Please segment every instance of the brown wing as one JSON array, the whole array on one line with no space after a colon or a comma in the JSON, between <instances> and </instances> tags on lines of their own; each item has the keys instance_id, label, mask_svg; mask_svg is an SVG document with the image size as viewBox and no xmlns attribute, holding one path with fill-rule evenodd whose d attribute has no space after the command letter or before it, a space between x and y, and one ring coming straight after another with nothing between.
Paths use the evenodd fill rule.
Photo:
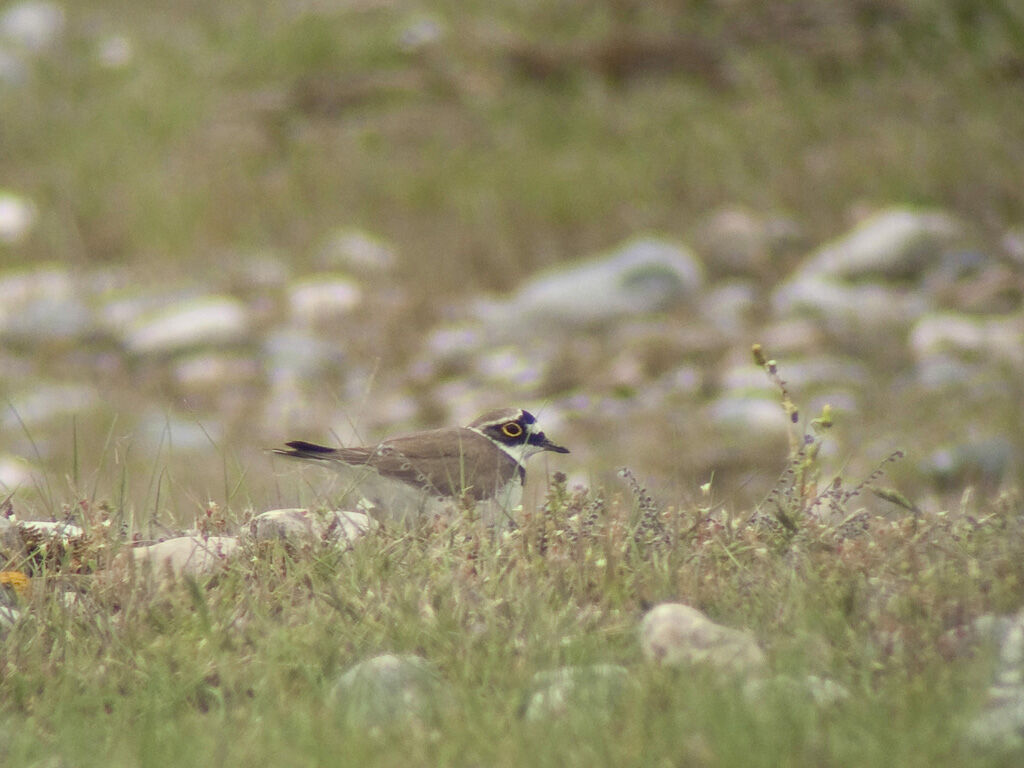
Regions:
<instances>
[{"instance_id":1,"label":"brown wing","mask_svg":"<svg viewBox=\"0 0 1024 768\"><path fill-rule=\"evenodd\" d=\"M335 449L301 441L286 443L291 450L274 452L288 457L371 467L382 476L400 481L440 496L458 496L465 492L477 500L491 497L518 474L522 480L523 471L518 463L502 451L495 451L492 442L476 432L463 428L447 428L391 438L378 445Z\"/></svg>"},{"instance_id":2,"label":"brown wing","mask_svg":"<svg viewBox=\"0 0 1024 768\"><path fill-rule=\"evenodd\" d=\"M476 500L491 497L520 471L518 463L504 452L496 451L492 442L474 431L463 428L448 428L385 440L365 462L383 476L396 479L442 496L458 496L465 492Z\"/></svg>"}]
</instances>

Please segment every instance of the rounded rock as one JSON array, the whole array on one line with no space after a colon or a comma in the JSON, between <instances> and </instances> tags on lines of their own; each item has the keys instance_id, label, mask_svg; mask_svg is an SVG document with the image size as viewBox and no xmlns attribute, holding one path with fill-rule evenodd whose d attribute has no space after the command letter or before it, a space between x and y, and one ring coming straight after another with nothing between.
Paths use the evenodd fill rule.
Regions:
<instances>
[{"instance_id":1,"label":"rounded rock","mask_svg":"<svg viewBox=\"0 0 1024 768\"><path fill-rule=\"evenodd\" d=\"M864 343L877 346L880 337L899 337L929 308L928 300L917 292L899 290L875 283L850 284L817 275L799 275L776 288L772 296L772 308L776 315L783 318L808 316L821 319L824 330L845 341Z\"/></svg>"},{"instance_id":2,"label":"rounded rock","mask_svg":"<svg viewBox=\"0 0 1024 768\"><path fill-rule=\"evenodd\" d=\"M875 214L838 239L824 246L811 256L801 269L804 274L823 275L843 279L881 277L901 279L916 276L926 267L940 260L944 251L953 246L963 227L951 215L937 211L918 211L907 208L893 208Z\"/></svg>"},{"instance_id":3,"label":"rounded rock","mask_svg":"<svg viewBox=\"0 0 1024 768\"><path fill-rule=\"evenodd\" d=\"M35 205L26 199L11 192L0 190L0 244L12 245L22 242L30 233L36 222L38 215Z\"/></svg>"},{"instance_id":4,"label":"rounded rock","mask_svg":"<svg viewBox=\"0 0 1024 768\"><path fill-rule=\"evenodd\" d=\"M563 266L541 273L529 281L508 301L480 303L476 313L492 333L505 336L521 332L523 326L544 326L548 332L607 323L624 317L664 310L693 295L703 285L703 268L695 254L683 245L658 238L640 238L628 242L606 256Z\"/></svg>"},{"instance_id":5,"label":"rounded rock","mask_svg":"<svg viewBox=\"0 0 1024 768\"><path fill-rule=\"evenodd\" d=\"M133 548L130 553L136 565L150 567L154 572L166 576L178 577L183 575L195 577L211 575L224 566L231 555L236 551L238 544L237 539L230 537L216 537L202 538L193 536L175 537L149 546Z\"/></svg>"},{"instance_id":6,"label":"rounded rock","mask_svg":"<svg viewBox=\"0 0 1024 768\"><path fill-rule=\"evenodd\" d=\"M749 675L762 674L767 668L766 658L752 636L745 632L715 623L697 609L681 603L665 603L652 608L641 621L641 646L645 657L650 661L669 667L705 665L720 671Z\"/></svg>"},{"instance_id":7,"label":"rounded rock","mask_svg":"<svg viewBox=\"0 0 1024 768\"><path fill-rule=\"evenodd\" d=\"M993 638L999 645L995 678L988 692L988 700L984 709L969 725L966 736L970 744L986 751L1019 752L1024 745L1024 611L1012 617L1004 617L988 623L996 624Z\"/></svg>"},{"instance_id":8,"label":"rounded rock","mask_svg":"<svg viewBox=\"0 0 1024 768\"><path fill-rule=\"evenodd\" d=\"M80 415L102 404L98 391L89 386L69 383L53 383L41 381L36 384L34 388L14 393L10 396L7 412L0 417L0 427L11 430L44 423L69 415Z\"/></svg>"},{"instance_id":9,"label":"rounded rock","mask_svg":"<svg viewBox=\"0 0 1024 768\"><path fill-rule=\"evenodd\" d=\"M86 337L95 330L94 317L83 300L79 283L67 268L55 265L43 265L31 269L15 270L0 274L0 336L14 343L29 346L51 342L72 341Z\"/></svg>"},{"instance_id":10,"label":"rounded rock","mask_svg":"<svg viewBox=\"0 0 1024 768\"><path fill-rule=\"evenodd\" d=\"M351 313L362 303L363 294L360 285L346 275L334 273L323 273L316 275L311 275L296 281L290 286L288 298L290 314L296 322L306 325L317 325Z\"/></svg>"},{"instance_id":11,"label":"rounded rock","mask_svg":"<svg viewBox=\"0 0 1024 768\"><path fill-rule=\"evenodd\" d=\"M712 424L722 429L769 439L786 434L789 428L789 422L777 395L766 390L763 394L725 393L707 406L707 414Z\"/></svg>"},{"instance_id":12,"label":"rounded rock","mask_svg":"<svg viewBox=\"0 0 1024 768\"><path fill-rule=\"evenodd\" d=\"M919 361L945 355L952 355L963 360L983 360L987 362L1008 363L1019 371L1024 369L1024 315L1019 314L991 317L974 317L957 313L930 313L921 317L911 331L909 342L911 350Z\"/></svg>"},{"instance_id":13,"label":"rounded rock","mask_svg":"<svg viewBox=\"0 0 1024 768\"><path fill-rule=\"evenodd\" d=\"M20 485L26 485L32 481L32 472L27 461L14 456L0 454L0 496L7 496L12 488L16 488Z\"/></svg>"},{"instance_id":14,"label":"rounded rock","mask_svg":"<svg viewBox=\"0 0 1024 768\"><path fill-rule=\"evenodd\" d=\"M199 348L240 343L246 339L249 328L249 317L245 304L231 296L209 295L187 301L142 317L125 330L124 343L129 352L138 356L162 356Z\"/></svg>"},{"instance_id":15,"label":"rounded rock","mask_svg":"<svg viewBox=\"0 0 1024 768\"><path fill-rule=\"evenodd\" d=\"M280 541L292 546L310 546L328 541L345 546L349 546L375 528L376 522L361 512L333 511L322 513L312 512L305 508L287 508L267 511L255 517L250 524L250 532L256 542Z\"/></svg>"},{"instance_id":16,"label":"rounded rock","mask_svg":"<svg viewBox=\"0 0 1024 768\"><path fill-rule=\"evenodd\" d=\"M0 15L0 38L7 41L24 50L32 52L40 52L53 45L63 33L66 22L64 9L61 5L43 0L25 0L8 6Z\"/></svg>"},{"instance_id":17,"label":"rounded rock","mask_svg":"<svg viewBox=\"0 0 1024 768\"><path fill-rule=\"evenodd\" d=\"M360 273L387 273L395 266L396 258L393 248L383 240L367 232L356 229L341 229L331 235L321 249L318 258L322 266L347 268Z\"/></svg>"},{"instance_id":18,"label":"rounded rock","mask_svg":"<svg viewBox=\"0 0 1024 768\"><path fill-rule=\"evenodd\" d=\"M727 207L713 213L699 225L696 235L696 244L710 270L717 273L764 276L770 269L774 260L781 254L798 246L802 238L802 234L796 221L780 216L765 216L739 207Z\"/></svg>"},{"instance_id":19,"label":"rounded rock","mask_svg":"<svg viewBox=\"0 0 1024 768\"><path fill-rule=\"evenodd\" d=\"M340 708L344 718L350 725L383 729L408 726L415 723L422 723L434 713L441 693L440 676L433 665L418 656L383 654L358 663L339 677L332 689L332 696Z\"/></svg>"}]
</instances>

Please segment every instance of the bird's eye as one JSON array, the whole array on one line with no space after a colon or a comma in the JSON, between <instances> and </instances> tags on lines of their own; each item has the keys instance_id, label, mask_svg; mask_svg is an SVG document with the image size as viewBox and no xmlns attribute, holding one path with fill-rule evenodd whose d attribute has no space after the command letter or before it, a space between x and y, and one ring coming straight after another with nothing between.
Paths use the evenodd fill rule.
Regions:
<instances>
[{"instance_id":1,"label":"bird's eye","mask_svg":"<svg viewBox=\"0 0 1024 768\"><path fill-rule=\"evenodd\" d=\"M502 425L502 432L507 436L511 438L519 438L523 433L523 429L521 425L513 420Z\"/></svg>"}]
</instances>

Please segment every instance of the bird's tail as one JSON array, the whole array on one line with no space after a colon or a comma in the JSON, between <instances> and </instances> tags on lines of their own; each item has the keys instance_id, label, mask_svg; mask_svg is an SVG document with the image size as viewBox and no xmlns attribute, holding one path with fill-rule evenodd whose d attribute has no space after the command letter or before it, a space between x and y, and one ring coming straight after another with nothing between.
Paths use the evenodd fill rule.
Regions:
<instances>
[{"instance_id":1,"label":"bird's tail","mask_svg":"<svg viewBox=\"0 0 1024 768\"><path fill-rule=\"evenodd\" d=\"M272 453L291 458L302 459L327 460L337 453L336 449L304 441L293 441L285 444L291 450L277 449L273 449Z\"/></svg>"}]
</instances>

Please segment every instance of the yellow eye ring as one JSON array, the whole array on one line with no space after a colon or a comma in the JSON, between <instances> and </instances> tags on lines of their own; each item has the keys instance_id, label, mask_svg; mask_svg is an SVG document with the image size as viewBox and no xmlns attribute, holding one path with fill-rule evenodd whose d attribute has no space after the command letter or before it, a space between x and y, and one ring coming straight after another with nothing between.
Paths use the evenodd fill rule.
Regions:
<instances>
[{"instance_id":1,"label":"yellow eye ring","mask_svg":"<svg viewBox=\"0 0 1024 768\"><path fill-rule=\"evenodd\" d=\"M518 423L513 421L514 422L508 422L502 425L502 433L511 438L519 438L523 433L523 428Z\"/></svg>"}]
</instances>

